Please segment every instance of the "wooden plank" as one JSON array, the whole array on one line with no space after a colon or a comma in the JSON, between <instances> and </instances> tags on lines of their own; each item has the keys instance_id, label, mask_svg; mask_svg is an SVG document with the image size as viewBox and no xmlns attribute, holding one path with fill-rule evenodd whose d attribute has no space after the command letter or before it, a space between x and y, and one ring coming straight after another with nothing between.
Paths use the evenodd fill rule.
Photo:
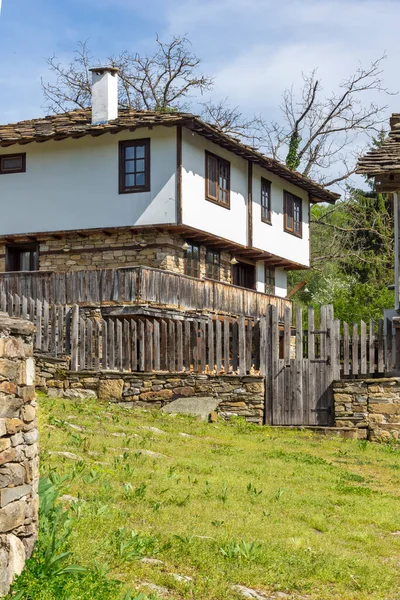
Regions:
<instances>
[{"instance_id":1,"label":"wooden plank","mask_svg":"<svg viewBox=\"0 0 400 600\"><path fill-rule=\"evenodd\" d=\"M27 319L28 317L28 300L26 296L23 296L22 299L22 308L21 315L23 319Z\"/></svg>"},{"instance_id":2,"label":"wooden plank","mask_svg":"<svg viewBox=\"0 0 400 600\"><path fill-rule=\"evenodd\" d=\"M249 319L247 319L246 332L246 372L250 374L253 364L253 322Z\"/></svg>"},{"instance_id":3,"label":"wooden plank","mask_svg":"<svg viewBox=\"0 0 400 600\"><path fill-rule=\"evenodd\" d=\"M93 337L93 323L91 319L87 319L87 333L86 354L86 358L85 365L86 369L91 370L93 369L93 358L94 354Z\"/></svg>"},{"instance_id":4,"label":"wooden plank","mask_svg":"<svg viewBox=\"0 0 400 600\"><path fill-rule=\"evenodd\" d=\"M369 372L370 374L374 374L376 370L375 349L375 322L372 320L370 320L369 331Z\"/></svg>"},{"instance_id":5,"label":"wooden plank","mask_svg":"<svg viewBox=\"0 0 400 600\"><path fill-rule=\"evenodd\" d=\"M302 425L310 425L310 363L310 358L304 358L303 361L303 404Z\"/></svg>"},{"instance_id":6,"label":"wooden plank","mask_svg":"<svg viewBox=\"0 0 400 600\"><path fill-rule=\"evenodd\" d=\"M177 365L177 371L182 373L183 369L183 330L182 323L181 321L177 321L176 326L176 343Z\"/></svg>"},{"instance_id":7,"label":"wooden plank","mask_svg":"<svg viewBox=\"0 0 400 600\"><path fill-rule=\"evenodd\" d=\"M289 307L285 307L284 320L284 354L285 366L290 366L291 340L291 311Z\"/></svg>"},{"instance_id":8,"label":"wooden plank","mask_svg":"<svg viewBox=\"0 0 400 600\"><path fill-rule=\"evenodd\" d=\"M191 359L191 323L187 318L184 322L184 331L183 336L184 334L183 345L183 363L185 371L190 371L192 362Z\"/></svg>"},{"instance_id":9,"label":"wooden plank","mask_svg":"<svg viewBox=\"0 0 400 600\"><path fill-rule=\"evenodd\" d=\"M79 324L79 370L81 371L86 368L86 323L84 319L80 317Z\"/></svg>"},{"instance_id":10,"label":"wooden plank","mask_svg":"<svg viewBox=\"0 0 400 600\"><path fill-rule=\"evenodd\" d=\"M239 375L242 376L246 375L246 333L245 320L244 316L240 316L238 326L238 334L239 340L238 338L239 354Z\"/></svg>"},{"instance_id":11,"label":"wooden plank","mask_svg":"<svg viewBox=\"0 0 400 600\"><path fill-rule=\"evenodd\" d=\"M130 341L131 349L131 368L132 372L136 372L138 369L138 353L137 330L137 324L135 320L131 320L130 325L130 337L131 343Z\"/></svg>"},{"instance_id":12,"label":"wooden plank","mask_svg":"<svg viewBox=\"0 0 400 600\"><path fill-rule=\"evenodd\" d=\"M360 326L360 347L361 359L360 374L367 374L367 341L366 328L366 324L362 319Z\"/></svg>"},{"instance_id":13,"label":"wooden plank","mask_svg":"<svg viewBox=\"0 0 400 600\"><path fill-rule=\"evenodd\" d=\"M138 324L137 334L138 342L138 370L144 373L145 369L145 326L143 321L139 319Z\"/></svg>"},{"instance_id":14,"label":"wooden plank","mask_svg":"<svg viewBox=\"0 0 400 600\"><path fill-rule=\"evenodd\" d=\"M208 362L208 367L211 374L215 371L215 362L214 339L214 324L212 319L207 320L207 328L208 338L207 342Z\"/></svg>"},{"instance_id":15,"label":"wooden plank","mask_svg":"<svg viewBox=\"0 0 400 600\"><path fill-rule=\"evenodd\" d=\"M315 319L314 310L312 307L308 307L308 360L315 360L315 336L314 332L315 328Z\"/></svg>"},{"instance_id":16,"label":"wooden plank","mask_svg":"<svg viewBox=\"0 0 400 600\"><path fill-rule=\"evenodd\" d=\"M176 343L175 338L176 332L175 323L171 318L168 322L168 340L169 362L169 368L170 372L176 372Z\"/></svg>"},{"instance_id":17,"label":"wooden plank","mask_svg":"<svg viewBox=\"0 0 400 600\"><path fill-rule=\"evenodd\" d=\"M354 376L358 375L359 371L359 358L358 349L359 351L358 344L359 339L358 332L358 325L354 323L353 327L352 342L352 375Z\"/></svg>"},{"instance_id":18,"label":"wooden plank","mask_svg":"<svg viewBox=\"0 0 400 600\"><path fill-rule=\"evenodd\" d=\"M55 304L52 304L50 308L50 350L55 356L57 353L57 308Z\"/></svg>"},{"instance_id":19,"label":"wooden plank","mask_svg":"<svg viewBox=\"0 0 400 600\"><path fill-rule=\"evenodd\" d=\"M193 369L196 373L197 372L199 367L199 351L198 328L198 322L194 320L193 325L191 340L192 351L193 363Z\"/></svg>"},{"instance_id":20,"label":"wooden plank","mask_svg":"<svg viewBox=\"0 0 400 600\"><path fill-rule=\"evenodd\" d=\"M21 316L21 302L20 297L18 294L14 294L13 300L14 306L14 316L18 318Z\"/></svg>"},{"instance_id":21,"label":"wooden plank","mask_svg":"<svg viewBox=\"0 0 400 600\"><path fill-rule=\"evenodd\" d=\"M115 324L113 319L110 319L108 323L108 354L109 370L115 370Z\"/></svg>"},{"instance_id":22,"label":"wooden plank","mask_svg":"<svg viewBox=\"0 0 400 600\"><path fill-rule=\"evenodd\" d=\"M57 310L57 355L63 354L64 350L65 336L65 311L63 305L58 305Z\"/></svg>"},{"instance_id":23,"label":"wooden plank","mask_svg":"<svg viewBox=\"0 0 400 600\"><path fill-rule=\"evenodd\" d=\"M270 325L271 331L270 335L271 339L271 376L272 398L272 414L271 425L279 425L279 412L280 408L279 401L279 341L278 318L277 308L271 305L270 313L271 315Z\"/></svg>"},{"instance_id":24,"label":"wooden plank","mask_svg":"<svg viewBox=\"0 0 400 600\"><path fill-rule=\"evenodd\" d=\"M335 318L334 325L334 329L335 353L333 359L334 359L333 378L336 381L340 380L340 320Z\"/></svg>"},{"instance_id":25,"label":"wooden plank","mask_svg":"<svg viewBox=\"0 0 400 600\"><path fill-rule=\"evenodd\" d=\"M109 365L108 360L108 325L106 320L102 319L101 324L101 337L102 359L102 368L103 370L107 370Z\"/></svg>"},{"instance_id":26,"label":"wooden plank","mask_svg":"<svg viewBox=\"0 0 400 600\"><path fill-rule=\"evenodd\" d=\"M260 320L256 320L254 323L253 332L253 338L254 366L254 370L259 373L260 369Z\"/></svg>"},{"instance_id":27,"label":"wooden plank","mask_svg":"<svg viewBox=\"0 0 400 600\"><path fill-rule=\"evenodd\" d=\"M228 319L224 317L223 324L223 335L224 355L223 357L225 374L228 374L230 371L230 324Z\"/></svg>"},{"instance_id":28,"label":"wooden plank","mask_svg":"<svg viewBox=\"0 0 400 600\"><path fill-rule=\"evenodd\" d=\"M350 349L349 330L349 326L347 322L343 322L343 373L346 377L350 374Z\"/></svg>"},{"instance_id":29,"label":"wooden plank","mask_svg":"<svg viewBox=\"0 0 400 600\"><path fill-rule=\"evenodd\" d=\"M168 370L168 328L166 320L160 320L160 338L161 354L160 358L161 370L166 371Z\"/></svg>"},{"instance_id":30,"label":"wooden plank","mask_svg":"<svg viewBox=\"0 0 400 600\"><path fill-rule=\"evenodd\" d=\"M233 373L237 373L238 369L239 348L238 347L238 321L234 320L232 323L232 369Z\"/></svg>"},{"instance_id":31,"label":"wooden plank","mask_svg":"<svg viewBox=\"0 0 400 600\"><path fill-rule=\"evenodd\" d=\"M392 319L386 319L386 334L385 338L386 344L386 369L388 372L392 371L394 363L393 360L393 336Z\"/></svg>"},{"instance_id":32,"label":"wooden plank","mask_svg":"<svg viewBox=\"0 0 400 600\"><path fill-rule=\"evenodd\" d=\"M383 319L379 319L378 324L378 373L382 373L383 374L385 369L384 364L385 366L384 353L384 324Z\"/></svg>"},{"instance_id":33,"label":"wooden plank","mask_svg":"<svg viewBox=\"0 0 400 600\"><path fill-rule=\"evenodd\" d=\"M72 311L70 306L66 306L65 309L65 344L64 348L65 352L67 355L71 353L71 329Z\"/></svg>"},{"instance_id":34,"label":"wooden plank","mask_svg":"<svg viewBox=\"0 0 400 600\"><path fill-rule=\"evenodd\" d=\"M39 299L36 302L36 319L35 323L36 327L36 349L39 350L43 350L42 345L42 303ZM76 371L78 369L71 369Z\"/></svg>"},{"instance_id":35,"label":"wooden plank","mask_svg":"<svg viewBox=\"0 0 400 600\"><path fill-rule=\"evenodd\" d=\"M101 328L98 319L94 319L93 322L93 368L97 373L100 369L100 350Z\"/></svg>"},{"instance_id":36,"label":"wooden plank","mask_svg":"<svg viewBox=\"0 0 400 600\"><path fill-rule=\"evenodd\" d=\"M216 359L216 374L220 373L222 369L222 325L221 320L217 317L215 324L215 337Z\"/></svg>"},{"instance_id":37,"label":"wooden plank","mask_svg":"<svg viewBox=\"0 0 400 600\"><path fill-rule=\"evenodd\" d=\"M116 368L119 372L123 370L123 330L122 323L121 319L117 319L115 324L116 332Z\"/></svg>"},{"instance_id":38,"label":"wooden plank","mask_svg":"<svg viewBox=\"0 0 400 600\"><path fill-rule=\"evenodd\" d=\"M206 373L206 364L207 360L206 353L206 325L205 321L201 321L200 326L200 361L198 367L198 373Z\"/></svg>"},{"instance_id":39,"label":"wooden plank","mask_svg":"<svg viewBox=\"0 0 400 600\"><path fill-rule=\"evenodd\" d=\"M44 352L48 352L49 350L49 304L46 299L43 302L43 343L42 348Z\"/></svg>"},{"instance_id":40,"label":"wooden plank","mask_svg":"<svg viewBox=\"0 0 400 600\"><path fill-rule=\"evenodd\" d=\"M150 319L146 319L145 326L145 371L150 373L153 369L153 328L152 323Z\"/></svg>"},{"instance_id":41,"label":"wooden plank","mask_svg":"<svg viewBox=\"0 0 400 600\"><path fill-rule=\"evenodd\" d=\"M160 371L161 367L160 354L161 347L160 342L160 323L156 320L154 320L153 327L154 354L154 371Z\"/></svg>"},{"instance_id":42,"label":"wooden plank","mask_svg":"<svg viewBox=\"0 0 400 600\"><path fill-rule=\"evenodd\" d=\"M78 371L79 363L79 308L77 304L72 307L71 324L71 371ZM37 301L37 306L39 302L41 306L41 301Z\"/></svg>"},{"instance_id":43,"label":"wooden plank","mask_svg":"<svg viewBox=\"0 0 400 600\"><path fill-rule=\"evenodd\" d=\"M302 310L300 306L296 306L296 350L295 369L294 411L294 424L303 424L303 325Z\"/></svg>"}]
</instances>

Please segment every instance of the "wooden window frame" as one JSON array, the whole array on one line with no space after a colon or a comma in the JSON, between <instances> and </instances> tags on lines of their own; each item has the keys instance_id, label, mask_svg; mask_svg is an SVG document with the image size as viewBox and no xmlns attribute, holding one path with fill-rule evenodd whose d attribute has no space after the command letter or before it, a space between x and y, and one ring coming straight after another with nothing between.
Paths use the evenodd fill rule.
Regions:
<instances>
[{"instance_id":1,"label":"wooden window frame","mask_svg":"<svg viewBox=\"0 0 400 600\"><path fill-rule=\"evenodd\" d=\"M26 171L26 153L14 153L10 154L0 155L0 175L12 174L25 173ZM4 159L14 159L16 158L21 158L21 168L19 169L5 170L2 164Z\"/></svg>"},{"instance_id":2,"label":"wooden window frame","mask_svg":"<svg viewBox=\"0 0 400 600\"><path fill-rule=\"evenodd\" d=\"M271 215L271 190L272 186L271 181L261 176L261 221L270 225L272 224ZM264 186L268 187L268 204L266 207L263 202L263 198Z\"/></svg>"},{"instance_id":3,"label":"wooden window frame","mask_svg":"<svg viewBox=\"0 0 400 600\"><path fill-rule=\"evenodd\" d=\"M150 192L150 170L151 166L150 155L150 138L141 138L143 139L120 141L119 144L119 194L124 194L146 192ZM125 183L126 172L125 168L126 156L126 148L137 146L145 146L145 154L144 158L145 164L145 184L141 186L126 186Z\"/></svg>"},{"instance_id":4,"label":"wooden window frame","mask_svg":"<svg viewBox=\"0 0 400 600\"><path fill-rule=\"evenodd\" d=\"M185 275L196 278L200 278L201 257L200 254L201 249L200 245L189 241L186 243L192 248L198 248L198 256L197 267L193 268L193 263L197 262L193 258L193 254L189 259L188 254L188 250L185 251ZM197 275L192 273L197 271ZM190 259L190 269L189 266L189 261Z\"/></svg>"},{"instance_id":5,"label":"wooden window frame","mask_svg":"<svg viewBox=\"0 0 400 600\"><path fill-rule=\"evenodd\" d=\"M302 238L302 202L303 202L301 198L289 192L284 191L284 231L299 238ZM296 231L295 222L295 202L299 202L299 231ZM289 215L290 205L292 205L291 211L291 215L293 223L292 228L288 224L288 219Z\"/></svg>"},{"instance_id":6,"label":"wooden window frame","mask_svg":"<svg viewBox=\"0 0 400 600\"><path fill-rule=\"evenodd\" d=\"M276 275L275 268L265 265L264 268L264 289L266 294L271 295L275 295L276 289ZM268 278L268 284L267 281L267 271L271 272L272 270L273 274L273 278L272 279L269 275ZM266 287L271 285L273 285L273 292L269 291Z\"/></svg>"},{"instance_id":7,"label":"wooden window frame","mask_svg":"<svg viewBox=\"0 0 400 600\"><path fill-rule=\"evenodd\" d=\"M217 250L210 248L206 248L205 267L206 265L206 278L209 279L216 281L220 281L221 269L221 254L219 250ZM210 276L208 272L208 268L210 264L212 267L213 272L216 266L218 268L218 272L217 277L214 277L214 273ZM218 255L218 265L214 261L209 263L208 258L209 254L212 254L213 256Z\"/></svg>"},{"instance_id":8,"label":"wooden window frame","mask_svg":"<svg viewBox=\"0 0 400 600\"><path fill-rule=\"evenodd\" d=\"M15 243L16 244L6 244L6 272L30 272L39 270L39 243L23 243L19 244ZM10 255L10 251L31 252L30 261L30 269L26 271L11 269L12 259Z\"/></svg>"},{"instance_id":9,"label":"wooden window frame","mask_svg":"<svg viewBox=\"0 0 400 600\"><path fill-rule=\"evenodd\" d=\"M205 153L205 197L207 201L211 202L229 210L230 208L230 194L231 172L231 163L217 155L207 151ZM226 203L221 201L219 198L220 190L219 181L220 165L224 165L228 167L228 172L227 183L228 187L226 191L227 191L228 200ZM210 195L209 190L209 169L208 165L210 156L217 161L217 170L216 193L216 197Z\"/></svg>"}]
</instances>

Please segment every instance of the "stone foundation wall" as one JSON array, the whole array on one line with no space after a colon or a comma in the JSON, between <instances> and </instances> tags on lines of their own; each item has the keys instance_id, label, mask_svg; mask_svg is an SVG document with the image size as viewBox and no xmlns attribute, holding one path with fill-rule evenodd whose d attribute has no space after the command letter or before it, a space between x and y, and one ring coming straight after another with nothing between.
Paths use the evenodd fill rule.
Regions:
<instances>
[{"instance_id":1,"label":"stone foundation wall","mask_svg":"<svg viewBox=\"0 0 400 600\"><path fill-rule=\"evenodd\" d=\"M143 265L183 273L185 272L185 265L183 245L186 239L170 231L153 229L136 232L131 230L121 229L107 234L99 230L79 235L73 231L65 236L54 237L49 234L41 234L39 245L39 270L52 271L66 271L88 269L113 268ZM231 255L227 252L221 252L221 261L220 280L227 283L231 283L231 267L230 263ZM200 277L205 278L205 264L206 246L200 246ZM0 273L6 270L6 244L0 244Z\"/></svg>"},{"instance_id":2,"label":"stone foundation wall","mask_svg":"<svg viewBox=\"0 0 400 600\"><path fill-rule=\"evenodd\" d=\"M4 313L0 313L0 596L6 594L14 577L22 572L26 559L31 556L37 536L38 526L38 480L39 476L38 441L34 379L34 365L32 339L34 327L31 323L9 317Z\"/></svg>"},{"instance_id":3,"label":"stone foundation wall","mask_svg":"<svg viewBox=\"0 0 400 600\"><path fill-rule=\"evenodd\" d=\"M400 439L400 378L384 378L378 379L354 380L335 382L334 387L335 417L337 427L343 427L368 429L368 438L372 441Z\"/></svg>"},{"instance_id":4,"label":"stone foundation wall","mask_svg":"<svg viewBox=\"0 0 400 600\"><path fill-rule=\"evenodd\" d=\"M37 369L36 382L37 389L43 391L51 397L62 397L72 399L97 397L101 400L122 403L128 407L149 409L160 408L179 398L190 397L198 397L200 403L202 397L211 397L221 399L216 411L224 418L229 418L234 415L243 416L248 422L263 424L264 392L264 381L262 377L250 376L224 376L189 373L125 373L108 371L104 372L87 372L73 373L69 371L69 361L60 359L51 359L47 357L37 357L36 364Z\"/></svg>"}]
</instances>

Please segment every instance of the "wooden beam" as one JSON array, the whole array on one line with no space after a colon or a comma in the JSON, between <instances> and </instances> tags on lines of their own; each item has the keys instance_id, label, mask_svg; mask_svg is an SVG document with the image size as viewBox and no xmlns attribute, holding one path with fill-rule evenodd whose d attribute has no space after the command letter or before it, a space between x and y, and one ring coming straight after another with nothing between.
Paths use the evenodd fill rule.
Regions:
<instances>
[{"instance_id":1,"label":"wooden beam","mask_svg":"<svg viewBox=\"0 0 400 600\"><path fill-rule=\"evenodd\" d=\"M177 223L180 224L182 223L182 127L178 126L176 129L176 193L177 219Z\"/></svg>"},{"instance_id":2,"label":"wooden beam","mask_svg":"<svg viewBox=\"0 0 400 600\"><path fill-rule=\"evenodd\" d=\"M251 247L253 246L253 196L252 192L253 184L253 164L249 159L248 164L248 187L247 191L248 213L247 225L248 227L248 246Z\"/></svg>"}]
</instances>

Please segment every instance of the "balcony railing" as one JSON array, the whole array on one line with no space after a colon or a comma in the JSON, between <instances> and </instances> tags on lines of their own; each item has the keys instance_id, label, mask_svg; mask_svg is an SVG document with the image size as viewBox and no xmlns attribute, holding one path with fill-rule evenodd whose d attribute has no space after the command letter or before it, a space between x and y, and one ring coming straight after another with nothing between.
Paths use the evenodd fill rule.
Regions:
<instances>
[{"instance_id":1,"label":"balcony railing","mask_svg":"<svg viewBox=\"0 0 400 600\"><path fill-rule=\"evenodd\" d=\"M256 318L265 315L269 304L277 306L279 318L283 318L285 307L293 305L290 300L211 280L201 280L176 273L148 267L140 266L114 269L87 270L64 272L50 272L44 271L0 273L0 294L15 294L55 304L71 304L108 306L118 305L144 304L200 312L211 312L220 314L241 315Z\"/></svg>"}]
</instances>

